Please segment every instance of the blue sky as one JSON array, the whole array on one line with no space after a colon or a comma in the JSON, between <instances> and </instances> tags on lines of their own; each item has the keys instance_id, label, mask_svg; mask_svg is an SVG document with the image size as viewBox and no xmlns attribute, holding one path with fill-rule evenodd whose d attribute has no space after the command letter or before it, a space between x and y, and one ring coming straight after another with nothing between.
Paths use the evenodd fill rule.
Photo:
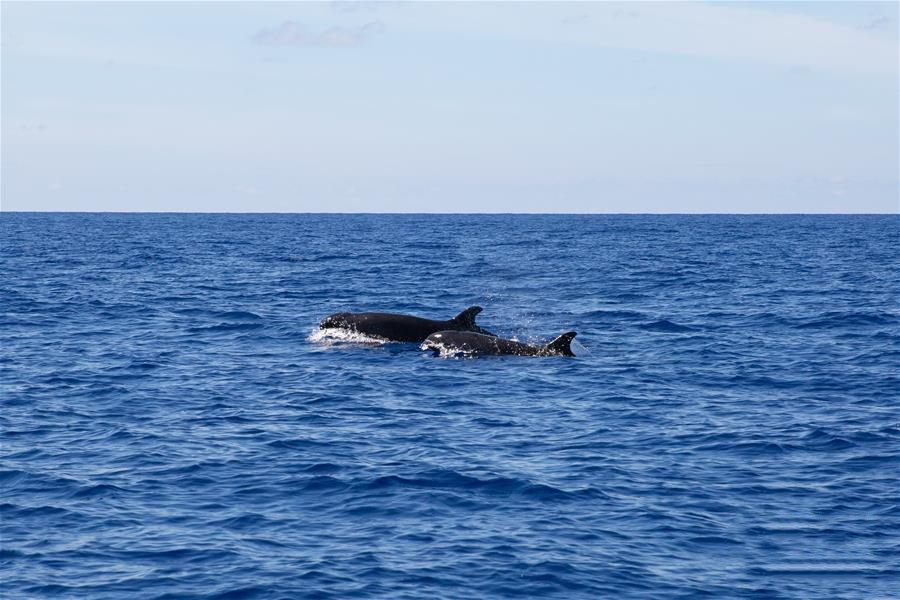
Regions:
<instances>
[{"instance_id":1,"label":"blue sky","mask_svg":"<svg viewBox=\"0 0 900 600\"><path fill-rule=\"evenodd\" d=\"M898 212L898 109L898 4L893 2L533 3L194 2L66 3L2 2L2 210L269 212Z\"/></svg>"}]
</instances>

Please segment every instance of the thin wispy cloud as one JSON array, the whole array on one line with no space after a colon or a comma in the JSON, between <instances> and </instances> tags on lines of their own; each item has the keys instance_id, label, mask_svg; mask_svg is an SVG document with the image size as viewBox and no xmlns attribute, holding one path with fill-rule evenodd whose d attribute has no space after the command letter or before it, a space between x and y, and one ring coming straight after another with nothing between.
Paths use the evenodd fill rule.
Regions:
<instances>
[{"instance_id":1,"label":"thin wispy cloud","mask_svg":"<svg viewBox=\"0 0 900 600\"><path fill-rule=\"evenodd\" d=\"M375 35L384 29L380 22L371 22L356 28L331 27L321 30L313 30L302 24L294 21L285 21L278 26L262 29L252 36L252 42L259 45L274 46L328 47L349 47L358 46L366 42Z\"/></svg>"},{"instance_id":2,"label":"thin wispy cloud","mask_svg":"<svg viewBox=\"0 0 900 600\"><path fill-rule=\"evenodd\" d=\"M891 22L889 18L885 16L879 16L875 17L866 23L858 27L858 29L867 30L873 30L883 28L888 26Z\"/></svg>"},{"instance_id":3,"label":"thin wispy cloud","mask_svg":"<svg viewBox=\"0 0 900 600\"><path fill-rule=\"evenodd\" d=\"M579 13L573 13L568 3L536 2L421 2L409 4L408 10L392 14L391 27L415 27L454 34L473 34L496 39L514 39L525 42L576 44L601 48L614 48L722 61L783 65L804 64L834 71L897 72L897 41L873 35L873 30L889 30L892 21L873 16L862 28L807 15L765 10L766 3L644 2L635 5L609 2L578 3ZM547 27L548 22L560 23L560 27Z\"/></svg>"}]
</instances>

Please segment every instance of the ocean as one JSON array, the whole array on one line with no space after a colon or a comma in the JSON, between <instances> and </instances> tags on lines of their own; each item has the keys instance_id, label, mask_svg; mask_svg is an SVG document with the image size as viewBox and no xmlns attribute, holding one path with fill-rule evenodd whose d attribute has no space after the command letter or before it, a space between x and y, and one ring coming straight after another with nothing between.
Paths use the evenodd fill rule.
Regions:
<instances>
[{"instance_id":1,"label":"ocean","mask_svg":"<svg viewBox=\"0 0 900 600\"><path fill-rule=\"evenodd\" d=\"M900 598L900 216L117 214L1 213L0 223L0 593L4 598L291 599L295 598L846 599ZM484 307L477 323L504 336L537 344L574 329L573 357L436 357L414 345L322 335L317 322L338 311L386 311L447 320L472 304Z\"/></svg>"}]
</instances>

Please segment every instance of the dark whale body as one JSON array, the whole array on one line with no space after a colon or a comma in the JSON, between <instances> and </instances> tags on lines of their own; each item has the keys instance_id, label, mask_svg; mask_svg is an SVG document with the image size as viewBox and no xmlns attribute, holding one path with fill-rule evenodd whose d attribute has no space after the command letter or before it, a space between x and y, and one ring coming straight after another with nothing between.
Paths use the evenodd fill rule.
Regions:
<instances>
[{"instance_id":1,"label":"dark whale body","mask_svg":"<svg viewBox=\"0 0 900 600\"><path fill-rule=\"evenodd\" d=\"M430 335L436 332L450 330L476 332L486 337L495 335L475 325L475 316L482 311L482 307L472 306L463 311L454 318L446 321L428 319L406 315L387 313L339 313L326 317L320 324L320 329L341 328L350 330L363 334L400 342L422 342Z\"/></svg>"},{"instance_id":2,"label":"dark whale body","mask_svg":"<svg viewBox=\"0 0 900 600\"><path fill-rule=\"evenodd\" d=\"M509 355L532 356L575 356L570 347L571 340L576 336L576 332L566 332L544 346L536 346L512 340L482 335L477 333L462 331L442 331L430 335L422 345L422 349L429 349L439 353L442 350L473 355Z\"/></svg>"}]
</instances>

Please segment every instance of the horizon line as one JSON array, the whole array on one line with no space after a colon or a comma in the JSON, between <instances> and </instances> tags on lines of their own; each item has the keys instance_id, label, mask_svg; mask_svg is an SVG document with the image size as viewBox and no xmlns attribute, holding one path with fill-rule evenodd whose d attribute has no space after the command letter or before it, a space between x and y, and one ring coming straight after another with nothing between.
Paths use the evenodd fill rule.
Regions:
<instances>
[{"instance_id":1,"label":"horizon line","mask_svg":"<svg viewBox=\"0 0 900 600\"><path fill-rule=\"evenodd\" d=\"M569 212L380 212L366 211L356 212L314 211L144 211L36 210L8 210L0 209L0 215L6 213L25 214L144 214L201 215L373 215L406 215L415 216L434 215L439 216L443 215L522 216L721 216L900 216L900 212L871 212L861 213L827 212L779 212L775 213L759 212L597 212L591 213Z\"/></svg>"}]
</instances>

